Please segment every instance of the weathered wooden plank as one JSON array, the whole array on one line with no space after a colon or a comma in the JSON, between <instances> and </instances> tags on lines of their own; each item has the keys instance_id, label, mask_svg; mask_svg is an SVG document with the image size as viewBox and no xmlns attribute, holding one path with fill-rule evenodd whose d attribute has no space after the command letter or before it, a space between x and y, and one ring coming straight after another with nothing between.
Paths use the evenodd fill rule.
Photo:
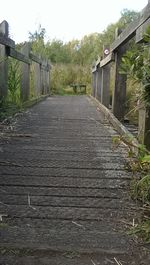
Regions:
<instances>
[{"instance_id":1,"label":"weathered wooden plank","mask_svg":"<svg viewBox=\"0 0 150 265\"><path fill-rule=\"evenodd\" d=\"M42 94L46 94L49 93L49 75L50 65L48 61L47 60L43 60L42 62L41 69L41 80Z\"/></svg>"},{"instance_id":2,"label":"weathered wooden plank","mask_svg":"<svg viewBox=\"0 0 150 265\"><path fill-rule=\"evenodd\" d=\"M4 99L7 95L8 87L8 64L6 48L4 45L0 44L0 98ZM1 33L4 37L8 38L8 23L5 21L3 21L0 25L0 35Z\"/></svg>"},{"instance_id":3,"label":"weathered wooden plank","mask_svg":"<svg viewBox=\"0 0 150 265\"><path fill-rule=\"evenodd\" d=\"M21 97L22 101L26 102L29 98L30 90L30 64L23 61L21 69L22 69L21 80ZM23 47L21 49L21 53L22 51L21 55L23 52L23 56L26 58L29 58L30 49L30 45L29 43L25 43Z\"/></svg>"},{"instance_id":4,"label":"weathered wooden plank","mask_svg":"<svg viewBox=\"0 0 150 265\"><path fill-rule=\"evenodd\" d=\"M92 66L92 73L94 73L97 69L96 65Z\"/></svg>"},{"instance_id":5,"label":"weathered wooden plank","mask_svg":"<svg viewBox=\"0 0 150 265\"><path fill-rule=\"evenodd\" d=\"M109 179L107 176L103 178L101 177L98 179L89 179L85 178L63 177L54 177L48 176L43 178L39 176L39 177L35 176L29 177L31 178L24 176L18 176L12 175L14 176L1 176L0 179L1 186L5 187L9 186L13 186L15 185L17 186L26 188L31 187L37 187L41 188L46 187L55 188L62 187L71 188L69 187L75 188L77 189L86 187L87 188L93 188L98 189L107 188L107 184L110 188L120 188L126 185L127 185L127 179L119 178L115 178Z\"/></svg>"},{"instance_id":6,"label":"weathered wooden plank","mask_svg":"<svg viewBox=\"0 0 150 265\"><path fill-rule=\"evenodd\" d=\"M123 55L126 51L126 47L124 46L125 47L120 47L118 51L115 54L115 67L114 71L115 77L114 79L115 81L113 95L112 105L113 113L117 119L118 118L121 121L125 120L124 119L125 108L126 94L126 85L127 75L123 74L120 74L120 68L122 61L122 57Z\"/></svg>"},{"instance_id":7,"label":"weathered wooden plank","mask_svg":"<svg viewBox=\"0 0 150 265\"><path fill-rule=\"evenodd\" d=\"M41 67L41 69L45 71L49 71L50 67L50 65L46 64L42 64Z\"/></svg>"},{"instance_id":8,"label":"weathered wooden plank","mask_svg":"<svg viewBox=\"0 0 150 265\"><path fill-rule=\"evenodd\" d=\"M145 127L145 132L144 143L148 149L149 151L150 149L150 108L148 107L146 108L146 112Z\"/></svg>"},{"instance_id":9,"label":"weathered wooden plank","mask_svg":"<svg viewBox=\"0 0 150 265\"><path fill-rule=\"evenodd\" d=\"M110 48L111 48L111 51L114 51L122 45L124 44L136 34L136 30L150 18L150 3L148 3L148 5L144 8L140 14L138 19L130 23L127 28L123 31L113 43Z\"/></svg>"},{"instance_id":10,"label":"weathered wooden plank","mask_svg":"<svg viewBox=\"0 0 150 265\"><path fill-rule=\"evenodd\" d=\"M47 71L47 66L43 65L42 64L41 68L43 71Z\"/></svg>"},{"instance_id":11,"label":"weathered wooden plank","mask_svg":"<svg viewBox=\"0 0 150 265\"><path fill-rule=\"evenodd\" d=\"M25 218L39 218L44 219L42 218L49 219L60 219L73 220L71 219L80 220L97 220L111 218L111 219L115 218L119 216L120 218L124 216L124 212L127 208L123 209L125 208L120 209L116 208L112 210L112 208L102 209L104 208L96 208L98 209L92 208L91 207L90 212L88 207L61 207L44 206L46 207L39 206L35 206L36 210L32 209L33 208L28 206L28 200L26 205L14 205L12 208L12 205L0 205L0 211L8 216L10 216L20 218L24 217ZM126 213L129 217L132 211L129 207L127 212Z\"/></svg>"},{"instance_id":12,"label":"weathered wooden plank","mask_svg":"<svg viewBox=\"0 0 150 265\"><path fill-rule=\"evenodd\" d=\"M110 93L109 94L110 86L110 67L111 66L107 65L106 66L102 68L102 75L101 90L101 102L104 106L109 107Z\"/></svg>"},{"instance_id":13,"label":"weathered wooden plank","mask_svg":"<svg viewBox=\"0 0 150 265\"><path fill-rule=\"evenodd\" d=\"M113 61L114 61L114 53L112 52L100 62L100 67L102 67L108 64Z\"/></svg>"},{"instance_id":14,"label":"weathered wooden plank","mask_svg":"<svg viewBox=\"0 0 150 265\"><path fill-rule=\"evenodd\" d=\"M102 68L98 67L97 69L97 73L96 86L96 97L100 102L101 100L101 91L102 93L101 89L101 85L102 81L101 83L102 79Z\"/></svg>"},{"instance_id":15,"label":"weathered wooden plank","mask_svg":"<svg viewBox=\"0 0 150 265\"><path fill-rule=\"evenodd\" d=\"M46 89L46 94L48 94L50 90L50 78L49 71L46 71L46 85L47 91Z\"/></svg>"},{"instance_id":16,"label":"weathered wooden plank","mask_svg":"<svg viewBox=\"0 0 150 265\"><path fill-rule=\"evenodd\" d=\"M114 51L122 45L127 42L135 35L136 30L139 26L139 20L135 20L137 21L134 21L128 25L128 26L118 37L112 44L110 48L111 48L111 51Z\"/></svg>"},{"instance_id":17,"label":"weathered wooden plank","mask_svg":"<svg viewBox=\"0 0 150 265\"><path fill-rule=\"evenodd\" d=\"M136 43L142 42L144 38L144 35L146 32L147 27L150 26L150 18L136 30Z\"/></svg>"},{"instance_id":18,"label":"weathered wooden plank","mask_svg":"<svg viewBox=\"0 0 150 265\"><path fill-rule=\"evenodd\" d=\"M138 131L139 131L138 135L138 139L140 143L145 144L148 150L150 150L150 108L146 107L142 104L139 108L139 126Z\"/></svg>"},{"instance_id":19,"label":"weathered wooden plank","mask_svg":"<svg viewBox=\"0 0 150 265\"><path fill-rule=\"evenodd\" d=\"M92 96L95 97L96 93L96 81L97 71L93 71L92 74Z\"/></svg>"},{"instance_id":20,"label":"weathered wooden plank","mask_svg":"<svg viewBox=\"0 0 150 265\"><path fill-rule=\"evenodd\" d=\"M31 54L31 51L29 56L31 60L39 64L42 64L42 60L38 57L32 53Z\"/></svg>"},{"instance_id":21,"label":"weathered wooden plank","mask_svg":"<svg viewBox=\"0 0 150 265\"><path fill-rule=\"evenodd\" d=\"M50 63L48 62L47 66L49 71L50 71L52 67Z\"/></svg>"},{"instance_id":22,"label":"weathered wooden plank","mask_svg":"<svg viewBox=\"0 0 150 265\"><path fill-rule=\"evenodd\" d=\"M7 37L2 35L1 33L0 36L0 44L13 48L15 48L15 42L11 39Z\"/></svg>"},{"instance_id":23,"label":"weathered wooden plank","mask_svg":"<svg viewBox=\"0 0 150 265\"><path fill-rule=\"evenodd\" d=\"M97 66L99 66L100 62L100 58L98 58L95 64Z\"/></svg>"},{"instance_id":24,"label":"weathered wooden plank","mask_svg":"<svg viewBox=\"0 0 150 265\"><path fill-rule=\"evenodd\" d=\"M34 89L36 96L40 96L41 94L41 65L38 63L34 62L33 65L34 63Z\"/></svg>"},{"instance_id":25,"label":"weathered wooden plank","mask_svg":"<svg viewBox=\"0 0 150 265\"><path fill-rule=\"evenodd\" d=\"M43 219L49 219L50 222L55 219L61 221L63 216L67 216L65 220L70 220L71 226L61 226L58 230L58 227L52 228L47 229L47 227L43 228L40 227L27 225L22 227L14 226L9 226L3 229L3 233L1 233L1 238L0 247L4 247L8 250L8 247L19 248L21 247L28 250L31 249L37 249L36 254L40 249L47 250L47 253L49 253L53 250L55 251L53 256L60 255L60 260L62 256L70 251L71 254L74 253L79 256L78 252L79 253L86 253L85 256L87 256L87 253L113 253L115 256L117 252L122 254L129 253L129 248L131 244L128 237L122 233L117 232L109 229L107 225L105 227L101 227L96 231L93 223L93 230L86 229L86 223L89 221L98 221L100 222L104 215L99 211L95 211L95 214L88 210L83 212L83 213L79 210L73 212L68 209L50 209L47 215L40 211L40 207L34 210L32 208L28 207L29 208L28 212L30 217L33 211L33 218L38 215L42 217L41 218L43 223ZM118 217L116 211L112 211L112 217L109 217L111 213L109 211L106 216L108 216L110 223L114 218ZM26 209L23 206L21 218L25 217L27 216ZM92 264L92 262L88 263L78 263L78 260L77 263L68 263L71 264ZM73 258L70 254L69 262ZM123 215L122 213L119 215L120 219ZM48 264L48 262L43 263L38 263L39 264ZM80 225L82 220L85 224ZM75 231L75 226L79 227ZM61 255L55 253L60 253L64 253ZM19 216L19 212L17 212L17 216ZM49 264L56 264L56 263L50 263ZM24 209L24 215L22 214ZM58 211L58 217L56 216ZM78 221L77 225L75 221ZM35 262L30 264L36 264ZM22 263L24 264L28 264L30 263ZM58 265L63 263L57 263ZM128 216L129 219L129 213Z\"/></svg>"},{"instance_id":26,"label":"weathered wooden plank","mask_svg":"<svg viewBox=\"0 0 150 265\"><path fill-rule=\"evenodd\" d=\"M17 50L10 48L8 52L8 55L13 58L23 62L27 64L30 64L31 62L29 58L25 55L20 52L17 51Z\"/></svg>"}]
</instances>

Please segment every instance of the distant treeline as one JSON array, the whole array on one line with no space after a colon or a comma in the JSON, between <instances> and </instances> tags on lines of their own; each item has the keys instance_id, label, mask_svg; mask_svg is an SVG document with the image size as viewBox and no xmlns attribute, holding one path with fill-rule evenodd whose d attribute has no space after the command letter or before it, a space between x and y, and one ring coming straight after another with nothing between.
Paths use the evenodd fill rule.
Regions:
<instances>
[{"instance_id":1,"label":"distant treeline","mask_svg":"<svg viewBox=\"0 0 150 265\"><path fill-rule=\"evenodd\" d=\"M51 40L45 41L46 30L40 26L34 33L29 33L29 40L32 44L32 49L35 55L40 53L43 57L47 57L51 61L52 65L52 73L51 77L52 81L52 85L51 88L54 93L60 93L63 89L71 84L76 82L85 83L90 91L91 81L91 66L94 61L102 54L103 49L103 45L107 45L112 43L115 37L115 31L117 27L123 29L132 21L137 18L138 14L137 12L124 9L121 13L120 19L115 23L111 24L101 33L91 33L90 35L86 35L80 40L74 39L66 43L60 40L55 39Z\"/></svg>"}]
</instances>

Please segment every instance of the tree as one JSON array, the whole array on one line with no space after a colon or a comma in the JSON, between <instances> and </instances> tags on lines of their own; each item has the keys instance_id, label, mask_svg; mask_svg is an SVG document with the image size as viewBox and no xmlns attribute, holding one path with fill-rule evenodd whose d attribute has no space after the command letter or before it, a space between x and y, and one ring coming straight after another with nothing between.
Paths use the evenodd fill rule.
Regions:
<instances>
[{"instance_id":1,"label":"tree","mask_svg":"<svg viewBox=\"0 0 150 265\"><path fill-rule=\"evenodd\" d=\"M31 42L31 46L33 53L38 54L39 56L39 53L42 57L46 57L46 53L45 44L44 40L46 32L45 28L42 28L40 24L38 28L34 33L29 32L29 41Z\"/></svg>"},{"instance_id":2,"label":"tree","mask_svg":"<svg viewBox=\"0 0 150 265\"><path fill-rule=\"evenodd\" d=\"M123 10L121 13L121 17L118 23L120 24L120 27L124 28L130 23L137 19L139 17L139 13L132 10L124 9Z\"/></svg>"},{"instance_id":3,"label":"tree","mask_svg":"<svg viewBox=\"0 0 150 265\"><path fill-rule=\"evenodd\" d=\"M45 28L42 28L41 24L39 24L38 29L33 33L29 32L29 41L32 42L39 41L40 40L44 41L45 36L46 32Z\"/></svg>"},{"instance_id":4,"label":"tree","mask_svg":"<svg viewBox=\"0 0 150 265\"><path fill-rule=\"evenodd\" d=\"M146 105L150 107L150 50L149 46L150 40L150 28L149 26L145 35L145 43L138 46L134 46L131 50L127 51L125 55L122 60L122 72L125 73L137 83L142 85L140 87L141 89L142 90L138 91L139 97L139 99L144 100Z\"/></svg>"}]
</instances>

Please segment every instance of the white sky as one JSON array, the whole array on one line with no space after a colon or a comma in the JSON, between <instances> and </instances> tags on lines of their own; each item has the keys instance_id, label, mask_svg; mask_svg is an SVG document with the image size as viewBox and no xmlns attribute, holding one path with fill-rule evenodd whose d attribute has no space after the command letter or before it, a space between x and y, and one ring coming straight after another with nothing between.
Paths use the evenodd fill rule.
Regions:
<instances>
[{"instance_id":1,"label":"white sky","mask_svg":"<svg viewBox=\"0 0 150 265\"><path fill-rule=\"evenodd\" d=\"M74 38L81 39L84 35L96 32L102 32L106 28L108 24L115 22L120 18L120 12L125 8L132 10L139 11L143 9L147 4L149 0L39 0L23 0L25 1L17 0L0 0L0 21L7 20L10 26L10 36L14 39L16 43L26 41L28 41L29 31L33 33L37 28L40 23L46 30L46 34L49 39L60 39L64 41L68 41Z\"/></svg>"}]
</instances>

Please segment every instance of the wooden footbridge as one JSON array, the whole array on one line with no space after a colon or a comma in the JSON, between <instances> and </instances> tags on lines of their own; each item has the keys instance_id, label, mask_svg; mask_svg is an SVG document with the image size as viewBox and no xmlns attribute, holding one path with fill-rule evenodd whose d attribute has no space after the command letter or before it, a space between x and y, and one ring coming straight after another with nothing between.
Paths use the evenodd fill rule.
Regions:
<instances>
[{"instance_id":1,"label":"wooden footbridge","mask_svg":"<svg viewBox=\"0 0 150 265\"><path fill-rule=\"evenodd\" d=\"M18 114L13 118L0 124L0 253L0 265L23 265L32 264L47 265L51 264L56 265L107 265L111 264L126 265L150 265L150 259L148 248L138 241L136 237L128 233L132 227L136 225L143 213L139 206L129 197L129 187L132 176L125 168L127 161L126 146L122 145L114 151L112 147L112 136L118 134L116 130L124 131L123 126L106 107L108 107L109 62L114 60L118 70L122 48L125 40L136 35L138 40L144 30L145 24L150 20L150 4L141 14L138 21L130 26L130 35L127 30L120 35L112 45L110 54L102 60L98 61L93 69L93 97L85 96L49 96L23 113ZM37 95L47 95L50 83L49 75L50 65L46 60L42 61L31 52L27 43L21 52L16 51L14 42L8 36L7 22L2 22L0 29L1 33L0 40L0 54L4 57L12 56L22 61L22 98L25 102L29 98L30 88L29 77L31 62L35 64L35 86ZM123 93L120 85L122 77L116 69L116 84L113 102L113 112L121 121L123 117ZM0 94L3 99L7 93L7 59L0 64L1 77L0 82ZM147 126L145 126L142 139L148 144L146 133ZM144 124L148 124L149 115L142 119ZM122 102L119 107L117 98L121 97ZM95 96L101 103L95 100Z\"/></svg>"},{"instance_id":2,"label":"wooden footbridge","mask_svg":"<svg viewBox=\"0 0 150 265\"><path fill-rule=\"evenodd\" d=\"M74 96L62 97L57 96L48 98L20 116L16 117L10 126L4 125L0 146L0 214L1 220L0 224L1 232L0 249L1 253L0 264L41 264L45 265L54 264L74 264L116 264L115 259L122 264L148 264L148 258L143 247L134 241L132 236L127 235L127 231L132 228L133 222L137 223L140 213L136 204L129 198L129 185L131 178L131 174L125 170L125 151L123 147L116 151L112 151L112 136L116 134L93 101L88 96Z\"/></svg>"}]
</instances>

